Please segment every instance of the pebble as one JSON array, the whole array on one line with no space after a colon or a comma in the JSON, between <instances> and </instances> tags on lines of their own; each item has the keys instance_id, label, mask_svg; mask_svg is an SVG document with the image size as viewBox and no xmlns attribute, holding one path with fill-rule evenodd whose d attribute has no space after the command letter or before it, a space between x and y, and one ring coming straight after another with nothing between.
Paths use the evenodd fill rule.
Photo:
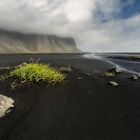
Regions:
<instances>
[{"instance_id":1,"label":"pebble","mask_svg":"<svg viewBox=\"0 0 140 140\"><path fill-rule=\"evenodd\" d=\"M89 73L85 73L86 76L91 76L93 74Z\"/></svg>"},{"instance_id":2,"label":"pebble","mask_svg":"<svg viewBox=\"0 0 140 140\"><path fill-rule=\"evenodd\" d=\"M109 84L114 87L117 87L119 84L118 83L114 81L110 81Z\"/></svg>"},{"instance_id":3,"label":"pebble","mask_svg":"<svg viewBox=\"0 0 140 140\"><path fill-rule=\"evenodd\" d=\"M129 78L132 80L138 80L139 78L139 77L135 75L131 75L133 76Z\"/></svg>"},{"instance_id":4,"label":"pebble","mask_svg":"<svg viewBox=\"0 0 140 140\"><path fill-rule=\"evenodd\" d=\"M81 80L82 78L83 77L78 77L78 80Z\"/></svg>"}]
</instances>

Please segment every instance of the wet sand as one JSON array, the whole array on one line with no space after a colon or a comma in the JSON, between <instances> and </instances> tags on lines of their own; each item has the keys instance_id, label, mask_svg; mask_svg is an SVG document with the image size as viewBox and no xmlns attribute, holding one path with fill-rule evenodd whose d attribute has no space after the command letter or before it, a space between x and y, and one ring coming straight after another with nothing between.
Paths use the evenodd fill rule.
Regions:
<instances>
[{"instance_id":1,"label":"wet sand","mask_svg":"<svg viewBox=\"0 0 140 140\"><path fill-rule=\"evenodd\" d=\"M3 82L0 82L0 93L12 97L15 101L15 108L8 114L4 118L0 118L0 140L70 140L140 140L140 134L140 80L134 81L129 80L128 78L130 74L124 72L116 77L110 78L101 77L99 74L113 67L109 64L102 61L83 58L81 54L55 55L11 55L8 56L0 55L0 67L19 65L21 62L28 61L30 57L36 58L40 58L42 63L49 63L53 66L61 66L70 65L73 70L68 74L64 85L58 85L54 87L49 87L45 84L36 84L29 86L27 85L21 86L11 91L10 84L11 80L7 80ZM118 87L112 87L107 84L110 80L118 81L119 85ZM85 73L91 73L91 76L86 75ZM4 69L1 73L5 73Z\"/></svg>"}]
</instances>

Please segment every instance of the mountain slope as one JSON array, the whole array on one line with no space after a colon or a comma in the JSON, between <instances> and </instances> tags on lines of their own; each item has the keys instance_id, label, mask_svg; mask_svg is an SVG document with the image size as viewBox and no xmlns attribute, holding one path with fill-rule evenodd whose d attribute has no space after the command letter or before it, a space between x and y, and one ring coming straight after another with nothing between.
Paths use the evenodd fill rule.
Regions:
<instances>
[{"instance_id":1,"label":"mountain slope","mask_svg":"<svg viewBox=\"0 0 140 140\"><path fill-rule=\"evenodd\" d=\"M28 34L23 34L21 33L8 31L0 30L0 53L76 53L81 52L76 46L74 39L70 38L63 38L53 35L46 35Z\"/></svg>"}]
</instances>

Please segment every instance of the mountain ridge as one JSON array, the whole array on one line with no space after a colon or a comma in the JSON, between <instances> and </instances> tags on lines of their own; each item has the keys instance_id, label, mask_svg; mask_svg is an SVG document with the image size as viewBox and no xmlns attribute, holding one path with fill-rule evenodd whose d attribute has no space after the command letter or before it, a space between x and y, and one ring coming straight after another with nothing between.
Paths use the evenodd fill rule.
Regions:
<instances>
[{"instance_id":1,"label":"mountain ridge","mask_svg":"<svg viewBox=\"0 0 140 140\"><path fill-rule=\"evenodd\" d=\"M12 31L10 31L0 30L0 53L2 54L9 53L7 54L16 53L78 53L82 52L81 50L77 48L76 44L73 38L60 37L55 35L33 34L26 34L18 32Z\"/></svg>"}]
</instances>

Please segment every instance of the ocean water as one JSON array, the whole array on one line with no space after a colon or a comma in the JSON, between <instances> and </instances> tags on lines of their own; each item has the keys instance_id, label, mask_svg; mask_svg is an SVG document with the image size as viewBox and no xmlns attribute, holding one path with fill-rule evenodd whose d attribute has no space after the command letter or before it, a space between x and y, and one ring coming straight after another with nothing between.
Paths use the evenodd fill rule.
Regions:
<instances>
[{"instance_id":1,"label":"ocean water","mask_svg":"<svg viewBox=\"0 0 140 140\"><path fill-rule=\"evenodd\" d=\"M18 65L24 62L29 62L30 60L30 58L34 58L36 60L40 59L42 63L61 64L67 64L69 62L67 61L68 59L70 64L70 61L72 64L79 65L84 61L80 60L82 61L79 60L84 56L86 58L90 59L94 59L104 61L110 64L114 67L116 67L121 69L124 71L130 72L131 73L140 74L140 61L132 61L128 59L127 58L127 57L132 56L140 55L138 54L130 54L109 53L94 53L92 54L6 54L4 55L0 54L0 67L9 67ZM125 57L125 59L122 58ZM77 60L79 61L76 61Z\"/></svg>"},{"instance_id":2,"label":"ocean water","mask_svg":"<svg viewBox=\"0 0 140 140\"><path fill-rule=\"evenodd\" d=\"M107 53L103 54L99 53L101 54L93 53L95 54L88 54L84 55L84 57L92 59L97 59L108 62L109 63L113 65L113 66L118 68L124 71L125 71L136 74L140 74L140 60L134 61L127 59L129 56L133 56L140 55L136 53L130 54L132 53L123 53L125 54L121 53L120 54L118 53ZM125 59L122 58L124 57Z\"/></svg>"}]
</instances>

